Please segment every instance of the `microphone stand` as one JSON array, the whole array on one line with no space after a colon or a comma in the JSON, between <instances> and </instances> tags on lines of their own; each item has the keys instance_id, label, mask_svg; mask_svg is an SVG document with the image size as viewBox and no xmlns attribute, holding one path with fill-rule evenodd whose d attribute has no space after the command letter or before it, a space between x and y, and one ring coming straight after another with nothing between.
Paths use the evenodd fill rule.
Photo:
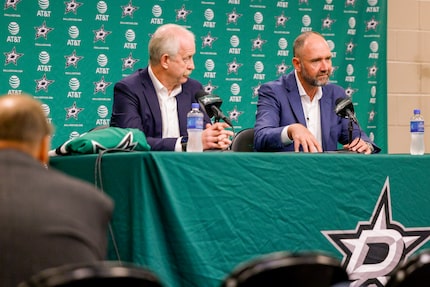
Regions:
<instances>
[{"instance_id":1,"label":"microphone stand","mask_svg":"<svg viewBox=\"0 0 430 287\"><path fill-rule=\"evenodd\" d=\"M349 135L348 133L349 139L349 144L353 143L352 142L352 138L353 126L353 121L349 116L349 122L348 129Z\"/></svg>"}]
</instances>

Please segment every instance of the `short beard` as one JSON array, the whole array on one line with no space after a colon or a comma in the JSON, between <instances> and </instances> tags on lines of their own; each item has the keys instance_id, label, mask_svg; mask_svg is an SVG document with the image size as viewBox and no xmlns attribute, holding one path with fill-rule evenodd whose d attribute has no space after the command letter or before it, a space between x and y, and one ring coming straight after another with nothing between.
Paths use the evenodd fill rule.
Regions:
<instances>
[{"instance_id":1,"label":"short beard","mask_svg":"<svg viewBox=\"0 0 430 287\"><path fill-rule=\"evenodd\" d=\"M301 65L302 73L301 75L305 82L307 82L309 85L319 87L324 86L329 83L329 79L331 74L330 72L327 73L328 79L325 81L319 81L318 79L310 77L306 72L306 71L303 66L304 65Z\"/></svg>"}]
</instances>

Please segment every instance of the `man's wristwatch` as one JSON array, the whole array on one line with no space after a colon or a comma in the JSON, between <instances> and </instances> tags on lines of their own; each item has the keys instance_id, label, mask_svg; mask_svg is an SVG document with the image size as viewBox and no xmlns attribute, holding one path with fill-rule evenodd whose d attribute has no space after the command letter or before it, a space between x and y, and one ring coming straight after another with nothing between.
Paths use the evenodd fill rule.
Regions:
<instances>
[{"instance_id":1,"label":"man's wristwatch","mask_svg":"<svg viewBox=\"0 0 430 287\"><path fill-rule=\"evenodd\" d=\"M181 142L182 150L184 153L186 150L188 139L188 138L189 137L185 136L181 138Z\"/></svg>"}]
</instances>

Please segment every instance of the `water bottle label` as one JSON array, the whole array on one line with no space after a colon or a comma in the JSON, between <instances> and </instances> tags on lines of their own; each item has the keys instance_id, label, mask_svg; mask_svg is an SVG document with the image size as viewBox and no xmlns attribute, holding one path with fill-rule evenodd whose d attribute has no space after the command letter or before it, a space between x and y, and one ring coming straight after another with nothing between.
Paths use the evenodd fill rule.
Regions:
<instances>
[{"instance_id":1,"label":"water bottle label","mask_svg":"<svg viewBox=\"0 0 430 287\"><path fill-rule=\"evenodd\" d=\"M203 129L203 118L201 117L188 117L187 120L187 128L190 129Z\"/></svg>"},{"instance_id":2,"label":"water bottle label","mask_svg":"<svg viewBox=\"0 0 430 287\"><path fill-rule=\"evenodd\" d=\"M411 121L410 124L410 132L424 132L424 121Z\"/></svg>"}]
</instances>

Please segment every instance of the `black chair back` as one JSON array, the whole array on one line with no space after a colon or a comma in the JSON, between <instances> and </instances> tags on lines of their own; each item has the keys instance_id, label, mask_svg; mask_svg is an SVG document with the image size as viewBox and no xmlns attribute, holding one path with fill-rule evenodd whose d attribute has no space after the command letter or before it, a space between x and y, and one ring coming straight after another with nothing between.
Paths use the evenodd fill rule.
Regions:
<instances>
[{"instance_id":1,"label":"black chair back","mask_svg":"<svg viewBox=\"0 0 430 287\"><path fill-rule=\"evenodd\" d=\"M254 150L254 129L252 128L247 128L238 132L234 137L231 144L230 150L236 152L253 152Z\"/></svg>"},{"instance_id":2,"label":"black chair back","mask_svg":"<svg viewBox=\"0 0 430 287\"><path fill-rule=\"evenodd\" d=\"M409 258L404 265L399 266L393 273L385 286L388 287L413 287L430 286L430 249L421 252Z\"/></svg>"},{"instance_id":3,"label":"black chair back","mask_svg":"<svg viewBox=\"0 0 430 287\"><path fill-rule=\"evenodd\" d=\"M347 273L336 258L320 253L299 253L277 252L240 264L222 283L222 287L283 287L287 286L302 287L310 287L349 286L349 278Z\"/></svg>"},{"instance_id":4,"label":"black chair back","mask_svg":"<svg viewBox=\"0 0 430 287\"><path fill-rule=\"evenodd\" d=\"M129 264L123 265L113 262L102 261L102 262L83 264L71 264L47 269L42 271L35 275L27 281L18 285L18 287L95 287L99 286L108 287L119 287L123 286L132 287L163 287L163 285L156 275L147 269Z\"/></svg>"}]
</instances>

